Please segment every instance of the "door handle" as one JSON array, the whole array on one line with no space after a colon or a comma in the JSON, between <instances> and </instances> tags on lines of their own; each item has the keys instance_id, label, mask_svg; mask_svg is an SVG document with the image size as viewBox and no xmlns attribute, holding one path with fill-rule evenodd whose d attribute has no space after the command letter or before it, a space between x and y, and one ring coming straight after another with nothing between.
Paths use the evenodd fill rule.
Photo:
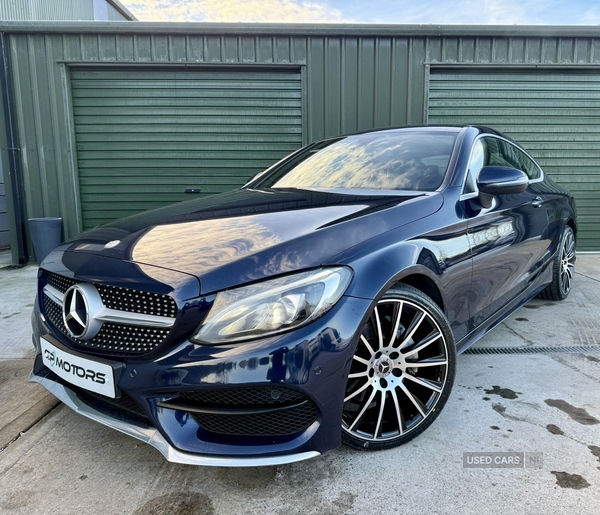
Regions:
<instances>
[{"instance_id":1,"label":"door handle","mask_svg":"<svg viewBox=\"0 0 600 515\"><path fill-rule=\"evenodd\" d=\"M534 208L538 208L542 206L543 202L543 198L539 196L537 196L533 198L531 203Z\"/></svg>"}]
</instances>

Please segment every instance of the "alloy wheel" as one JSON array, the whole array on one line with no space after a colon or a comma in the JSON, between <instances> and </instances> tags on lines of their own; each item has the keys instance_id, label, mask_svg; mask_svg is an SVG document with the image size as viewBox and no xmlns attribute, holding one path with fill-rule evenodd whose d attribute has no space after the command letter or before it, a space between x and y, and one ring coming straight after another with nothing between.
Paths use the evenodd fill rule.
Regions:
<instances>
[{"instance_id":1,"label":"alloy wheel","mask_svg":"<svg viewBox=\"0 0 600 515\"><path fill-rule=\"evenodd\" d=\"M575 239L572 231L568 231L565 236L561 251L560 285L562 293L566 296L569 292L571 288L574 276L575 250Z\"/></svg>"},{"instance_id":2,"label":"alloy wheel","mask_svg":"<svg viewBox=\"0 0 600 515\"><path fill-rule=\"evenodd\" d=\"M407 437L432 415L445 388L449 369L448 343L438 323L429 311L415 302L398 298L383 298L377 305L363 330L352 362L345 393L342 428L348 435L365 442L385 442L403 437Z\"/></svg>"}]
</instances>

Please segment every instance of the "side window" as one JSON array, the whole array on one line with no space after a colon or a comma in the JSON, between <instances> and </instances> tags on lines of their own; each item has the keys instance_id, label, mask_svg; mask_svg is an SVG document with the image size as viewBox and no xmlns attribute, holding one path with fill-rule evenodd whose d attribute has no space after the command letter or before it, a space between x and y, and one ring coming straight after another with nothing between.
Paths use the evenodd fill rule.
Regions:
<instances>
[{"instance_id":1,"label":"side window","mask_svg":"<svg viewBox=\"0 0 600 515\"><path fill-rule=\"evenodd\" d=\"M501 144L504 143L500 140L495 138L487 138L487 142L489 151L489 160L488 164L492 166L512 166L505 158L501 149Z\"/></svg>"},{"instance_id":2,"label":"side window","mask_svg":"<svg viewBox=\"0 0 600 515\"><path fill-rule=\"evenodd\" d=\"M514 146L504 141L498 140L500 144L501 150L504 157L509 166L521 170L526 173L526 174L530 180L536 179L540 177L540 169L526 154Z\"/></svg>"},{"instance_id":3,"label":"side window","mask_svg":"<svg viewBox=\"0 0 600 515\"><path fill-rule=\"evenodd\" d=\"M473 193L477 191L476 183L477 177L482 167L487 164L488 158L487 144L483 138L476 141L473 147L468 167L467 174L463 194Z\"/></svg>"},{"instance_id":4,"label":"side window","mask_svg":"<svg viewBox=\"0 0 600 515\"><path fill-rule=\"evenodd\" d=\"M479 139L475 142L468 167L467 176L464 189L462 194L472 193L477 191L476 183L479 173L484 166L492 165L503 166L509 166L505 163L498 145L499 141L494 138L484 137Z\"/></svg>"},{"instance_id":5,"label":"side window","mask_svg":"<svg viewBox=\"0 0 600 515\"><path fill-rule=\"evenodd\" d=\"M497 138L491 137L483 137L475 142L469 163L465 185L463 190L463 194L477 192L476 181L479 173L482 167L487 166L500 166L516 168L525 172L530 180L539 178L541 173L539 167L524 153L516 147L509 143Z\"/></svg>"}]
</instances>

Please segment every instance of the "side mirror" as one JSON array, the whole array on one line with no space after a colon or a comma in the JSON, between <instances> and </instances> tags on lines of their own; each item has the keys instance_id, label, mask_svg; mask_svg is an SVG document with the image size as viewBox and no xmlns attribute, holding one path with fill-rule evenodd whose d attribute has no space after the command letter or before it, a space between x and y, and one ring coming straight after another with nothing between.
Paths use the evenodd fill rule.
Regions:
<instances>
[{"instance_id":1,"label":"side mirror","mask_svg":"<svg viewBox=\"0 0 600 515\"><path fill-rule=\"evenodd\" d=\"M525 173L514 168L499 166L484 166L481 170L477 179L477 186L480 192L479 199L480 204L486 208L491 207L493 196L498 195L515 194L523 192L527 187L529 183L529 179Z\"/></svg>"}]
</instances>

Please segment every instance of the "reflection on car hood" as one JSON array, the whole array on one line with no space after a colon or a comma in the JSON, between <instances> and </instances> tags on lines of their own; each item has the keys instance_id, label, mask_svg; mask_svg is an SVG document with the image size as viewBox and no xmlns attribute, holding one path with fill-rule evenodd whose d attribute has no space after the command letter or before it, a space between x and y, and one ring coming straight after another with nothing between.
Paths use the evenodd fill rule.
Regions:
<instances>
[{"instance_id":1,"label":"reflection on car hood","mask_svg":"<svg viewBox=\"0 0 600 515\"><path fill-rule=\"evenodd\" d=\"M376 192L345 193L301 190L242 190L178 204L132 216L89 231L63 247L67 251L89 253L171 269L195 275L200 279L203 294L279 274L318 266L340 253L377 235L437 211L442 205L442 196L438 194L409 193L388 195Z\"/></svg>"}]
</instances>

